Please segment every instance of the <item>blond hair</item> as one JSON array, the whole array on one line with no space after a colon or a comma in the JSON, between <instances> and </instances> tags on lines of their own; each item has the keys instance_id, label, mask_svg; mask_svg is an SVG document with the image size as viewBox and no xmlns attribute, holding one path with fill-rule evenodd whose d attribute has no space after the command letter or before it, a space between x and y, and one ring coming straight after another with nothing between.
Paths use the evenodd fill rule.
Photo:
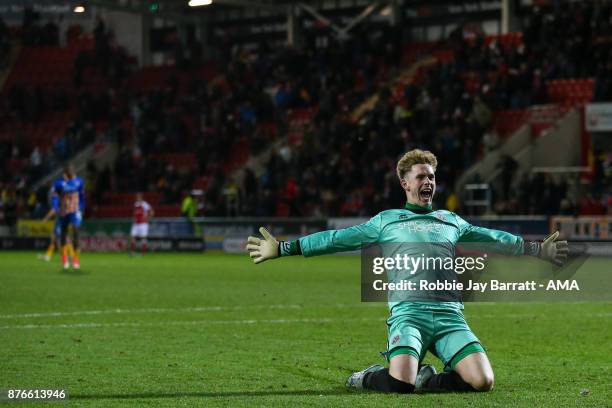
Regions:
<instances>
[{"instance_id":1,"label":"blond hair","mask_svg":"<svg viewBox=\"0 0 612 408\"><path fill-rule=\"evenodd\" d=\"M396 168L398 177L402 179L405 174L411 170L413 165L418 164L428 164L432 166L435 170L437 166L437 158L433 153L429 151L425 151L418 149L414 149L404 154L397 164Z\"/></svg>"}]
</instances>

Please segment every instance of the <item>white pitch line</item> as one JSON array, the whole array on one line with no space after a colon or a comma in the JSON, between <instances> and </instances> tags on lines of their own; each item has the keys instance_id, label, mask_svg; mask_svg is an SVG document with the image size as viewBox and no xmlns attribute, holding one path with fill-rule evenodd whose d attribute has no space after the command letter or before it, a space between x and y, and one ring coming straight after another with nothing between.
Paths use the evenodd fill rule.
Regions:
<instances>
[{"instance_id":1,"label":"white pitch line","mask_svg":"<svg viewBox=\"0 0 612 408\"><path fill-rule=\"evenodd\" d=\"M96 310L92 310L65 312L50 312L30 313L18 314L0 315L0 319L30 318L43 317L58 317L67 316L90 315L121 314L154 313L189 312L229 311L233 310L254 309L299 309L303 307L296 304L294 305L264 305L242 306L208 306L184 308L153 308L131 309L118 309Z\"/></svg>"},{"instance_id":2,"label":"white pitch line","mask_svg":"<svg viewBox=\"0 0 612 408\"><path fill-rule=\"evenodd\" d=\"M152 308L130 309L120 309L94 310L55 312L43 312L15 314L0 315L0 319L36 318L43 317L58 317L69 316L92 315L123 314L154 313L199 312L218 312L239 310L262 309L303 309L304 305L294 304L279 304L275 305L256 305L234 306L207 306L183 308ZM350 308L358 308L365 307L380 306L381 303L358 303L356 304L345 304L317 305L321 307Z\"/></svg>"},{"instance_id":3,"label":"white pitch line","mask_svg":"<svg viewBox=\"0 0 612 408\"><path fill-rule=\"evenodd\" d=\"M311 324L319 324L323 323L368 321L375 322L382 322L387 320L383 318L300 318L296 319L254 319L232 320L208 320L174 321L150 322L141 322L87 323L55 324L35 324L0 326L0 330L27 329L60 329L83 328L137 327L152 327L202 325L200 326L212 325L228 325L233 324L242 325L265 324L298 324L302 323ZM525 315L517 314L506 314L504 315L479 315L471 316L470 319L479 317L484 318L534 318L543 316L530 314ZM581 315L588 317L612 317L612 313L590 313Z\"/></svg>"},{"instance_id":4,"label":"white pitch line","mask_svg":"<svg viewBox=\"0 0 612 408\"><path fill-rule=\"evenodd\" d=\"M34 324L6 326L0 326L0 330L23 329L60 329L83 328L131 327L158 327L162 326L215 325L227 325L232 324L243 325L266 324L298 324L302 323L311 324L317 324L339 322L371 321L381 322L385 319L363 318L304 318L300 319L280 319L260 320L256 319L240 320L207 320L185 321L147 322L128 322L106 323L85 323L63 324L44 324L40 325Z\"/></svg>"},{"instance_id":5,"label":"white pitch line","mask_svg":"<svg viewBox=\"0 0 612 408\"><path fill-rule=\"evenodd\" d=\"M118 309L95 310L51 312L41 312L0 315L0 319L41 318L52 317L75 316L107 315L118 314L140 314L206 312L226 312L244 310L261 310L268 309L273 310L306 309L310 309L310 307L299 304L277 304L273 305L255 305L233 306L205 306L182 308L161 308ZM321 304L315 307L326 308L383 308L384 302L363 302L365 303L342 304ZM469 318L478 317L484 318L497 317L505 317L509 318L520 317L538 317L537 315L516 313L503 315L487 314L475 314ZM583 316L590 317L611 317L612 313L599 313L579 313ZM467 305L468 311L474 306L489 305L489 304L472 303Z\"/></svg>"}]
</instances>

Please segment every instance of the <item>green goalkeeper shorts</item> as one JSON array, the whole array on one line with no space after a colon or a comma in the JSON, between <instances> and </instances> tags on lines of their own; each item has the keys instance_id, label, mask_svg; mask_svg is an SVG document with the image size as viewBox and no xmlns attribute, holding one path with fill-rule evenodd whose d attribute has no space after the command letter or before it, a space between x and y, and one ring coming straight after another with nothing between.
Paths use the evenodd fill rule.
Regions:
<instances>
[{"instance_id":1,"label":"green goalkeeper shorts","mask_svg":"<svg viewBox=\"0 0 612 408\"><path fill-rule=\"evenodd\" d=\"M447 369L454 357L470 344L480 342L467 324L461 311L404 310L399 314L393 315L387 320L388 328L388 346L387 357L396 349L409 347L415 350L419 357L419 363L423 360L428 350L442 361Z\"/></svg>"}]
</instances>

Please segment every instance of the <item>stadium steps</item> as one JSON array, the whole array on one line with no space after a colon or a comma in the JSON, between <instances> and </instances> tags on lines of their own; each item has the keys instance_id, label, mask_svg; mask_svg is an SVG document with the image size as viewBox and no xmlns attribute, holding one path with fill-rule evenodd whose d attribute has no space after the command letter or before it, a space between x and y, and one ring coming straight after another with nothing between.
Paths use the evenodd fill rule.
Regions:
<instances>
[{"instance_id":1,"label":"stadium steps","mask_svg":"<svg viewBox=\"0 0 612 408\"><path fill-rule=\"evenodd\" d=\"M0 71L0 89L3 89L6 82L20 54L22 48L20 41L11 40L11 50L7 59L7 64L4 70Z\"/></svg>"},{"instance_id":2,"label":"stadium steps","mask_svg":"<svg viewBox=\"0 0 612 408\"><path fill-rule=\"evenodd\" d=\"M593 98L594 90L594 79L561 79L548 81L546 85L549 99L553 104L537 106L522 110L514 110L495 112L493 116L493 127L505 142L500 148L493 152L489 152L482 160L466 170L458 180L455 189L463 194L465 184L471 180L477 175L488 175L481 180L486 183L494 183L498 178L501 171L497 165L505 154L514 158L520 164L523 171L528 171L533 166L571 166L579 164L579 160L575 156L557 152L560 154L540 154L539 160L527 165L527 158L541 150L537 145L542 144L547 145L551 152L556 151L555 134L562 132L563 123L568 122L575 125L569 118L574 117L576 108L580 109ZM581 149L577 149L568 142L568 151L578 155ZM574 133L578 135L580 131L575 129ZM558 140L566 140L566 137ZM554 164L547 164L549 161Z\"/></svg>"},{"instance_id":3,"label":"stadium steps","mask_svg":"<svg viewBox=\"0 0 612 408\"><path fill-rule=\"evenodd\" d=\"M502 161L504 156L510 156L520 165L516 173L516 182L520 179L521 172L530 172L533 167L566 167L579 165L580 157L580 149L575 146L579 143L580 127L580 113L575 109L568 111L556 105L533 106L526 114L535 122L528 120L503 143L499 148L487 153L482 160L472 166L463 173L456 183L455 189L461 198L465 192L465 185L476 179L481 183L485 183L497 187L501 170L499 165ZM538 124L537 134L534 134L533 123ZM541 126L545 124L545 129Z\"/></svg>"},{"instance_id":4,"label":"stadium steps","mask_svg":"<svg viewBox=\"0 0 612 408\"><path fill-rule=\"evenodd\" d=\"M76 173L84 176L87 164L91 161L95 164L97 169L102 169L112 165L118 152L116 144L103 142L101 143L92 143L83 149L69 160L74 165ZM63 167L60 165L32 184L32 190L34 191L42 186L49 184L54 180L62 175Z\"/></svg>"},{"instance_id":5,"label":"stadium steps","mask_svg":"<svg viewBox=\"0 0 612 408\"><path fill-rule=\"evenodd\" d=\"M403 71L388 83L379 86L379 90L385 87L395 90L394 94L397 94L398 87L402 89L426 69L431 66L436 64L439 60L434 56L429 56L419 60ZM377 92L364 101L352 111L349 117L351 122L357 123L369 112L374 108L378 101L379 97L379 93Z\"/></svg>"},{"instance_id":6,"label":"stadium steps","mask_svg":"<svg viewBox=\"0 0 612 408\"><path fill-rule=\"evenodd\" d=\"M517 176L512 182L516 184L520 182L519 174L530 174L535 167L558 169L580 167L581 159L580 137L581 131L581 114L578 108L564 111L564 115L535 139L531 138L532 142L524 145L522 149L511 157L518 163ZM497 169L494 173L489 175L488 180L494 187L499 186L501 170Z\"/></svg>"},{"instance_id":7,"label":"stadium steps","mask_svg":"<svg viewBox=\"0 0 612 408\"><path fill-rule=\"evenodd\" d=\"M559 120L568 109L566 106L553 104L547 105L538 105L525 109L519 109L499 111L493 113L492 129L504 140L509 137L517 131L524 125L528 126L532 137L537 137Z\"/></svg>"},{"instance_id":8,"label":"stadium steps","mask_svg":"<svg viewBox=\"0 0 612 408\"><path fill-rule=\"evenodd\" d=\"M265 122L258 125L258 130L267 140L265 149L255 154L251 154L246 143L242 146L245 152L241 153L234 153L241 156L239 163L229 167L225 167L224 170L231 175L238 185L242 184L244 173L244 169L251 169L257 177L262 175L271 156L274 152L278 151L281 147L290 143L292 139L289 135L290 130L288 130L287 137L279 137L280 130L278 125L272 122L268 123ZM196 180L193 188L205 190L210 180L208 176L202 176ZM297 136L294 134L293 139ZM289 128L292 128L290 123Z\"/></svg>"},{"instance_id":9,"label":"stadium steps","mask_svg":"<svg viewBox=\"0 0 612 408\"><path fill-rule=\"evenodd\" d=\"M446 63L454 60L454 51L450 49L436 49L436 44L431 42L418 42L407 44L403 50L403 64L408 65L414 64L421 58L425 56L433 56L439 63ZM494 43L498 43L502 49L508 50L518 48L523 42L523 36L522 32L514 32L510 33L497 35L489 35L484 38L484 45L489 46ZM468 72L463 74L463 78L466 90L472 94L476 93L481 85L481 80L476 72ZM489 81L493 82L497 74L493 71L488 74ZM468 40L475 47L476 37Z\"/></svg>"},{"instance_id":10,"label":"stadium steps","mask_svg":"<svg viewBox=\"0 0 612 408\"><path fill-rule=\"evenodd\" d=\"M557 106L551 110L550 105L525 109L499 111L493 113L493 129L504 139L520 129L525 123L529 122L532 136L537 137L559 119L561 114L592 101L594 93L594 79L559 79L547 81L546 85L548 100ZM502 47L507 49L519 46L522 42L522 33L510 33L499 36L488 36L484 43L488 45L495 41L499 41ZM462 79L468 92L472 94L477 93L482 84L480 76L476 71L462 73ZM493 83L496 79L497 72L493 71L488 73L488 80Z\"/></svg>"},{"instance_id":11,"label":"stadium steps","mask_svg":"<svg viewBox=\"0 0 612 408\"><path fill-rule=\"evenodd\" d=\"M402 64L409 66L402 70L398 75L387 83L379 84L378 89L389 87L392 91L393 95L396 100L402 100L405 86L413 82L419 82L423 80L429 68L439 63L446 63L454 59L454 52L450 49L443 48L437 49L437 44L430 42L417 42L406 45L403 50L402 60ZM374 108L378 101L379 96L378 91L364 101L350 113L350 122L357 123L369 112ZM516 42L517 35L506 37L512 39L504 40L509 43Z\"/></svg>"}]
</instances>

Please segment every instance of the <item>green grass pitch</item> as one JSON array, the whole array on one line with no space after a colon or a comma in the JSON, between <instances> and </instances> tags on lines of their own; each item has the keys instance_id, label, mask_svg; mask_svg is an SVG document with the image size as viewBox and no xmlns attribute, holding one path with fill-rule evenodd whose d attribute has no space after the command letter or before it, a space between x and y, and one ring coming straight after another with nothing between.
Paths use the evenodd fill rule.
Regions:
<instances>
[{"instance_id":1,"label":"green grass pitch","mask_svg":"<svg viewBox=\"0 0 612 408\"><path fill-rule=\"evenodd\" d=\"M488 349L496 376L496 387L491 393L400 395L349 392L344 387L345 378L352 372L382 361L377 353L386 347L386 304L360 304L359 257L289 258L254 266L247 256L215 254L155 254L132 258L124 254L83 254L81 271L60 271L57 256L51 264L39 261L33 253L1 252L0 257L0 388L68 388L71 406L247 406L456 407L460 406L537 407L612 407L612 303L467 303L465 313L469 324ZM430 356L426 359L441 368L439 362Z\"/></svg>"}]
</instances>

